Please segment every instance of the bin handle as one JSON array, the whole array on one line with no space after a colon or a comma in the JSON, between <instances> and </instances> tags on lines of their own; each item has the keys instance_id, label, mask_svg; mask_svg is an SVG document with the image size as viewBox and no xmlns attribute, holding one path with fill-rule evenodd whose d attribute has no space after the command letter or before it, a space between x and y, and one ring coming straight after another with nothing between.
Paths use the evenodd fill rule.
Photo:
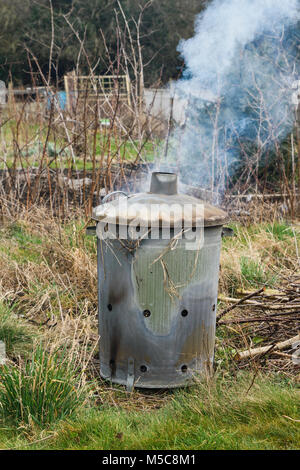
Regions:
<instances>
[{"instance_id":1,"label":"bin handle","mask_svg":"<svg viewBox=\"0 0 300 470\"><path fill-rule=\"evenodd\" d=\"M105 196L104 197L102 200L102 204L106 203L109 198L114 195L118 194L122 194L126 196L127 197L129 197L128 193L124 192L125 191L117 190L119 191L114 191L110 193Z\"/></svg>"}]
</instances>

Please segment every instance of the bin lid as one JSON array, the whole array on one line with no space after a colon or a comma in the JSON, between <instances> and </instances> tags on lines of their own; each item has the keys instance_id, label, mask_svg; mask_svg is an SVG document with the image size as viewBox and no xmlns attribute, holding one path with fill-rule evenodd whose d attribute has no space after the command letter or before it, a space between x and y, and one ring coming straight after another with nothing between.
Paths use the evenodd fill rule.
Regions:
<instances>
[{"instance_id":1,"label":"bin lid","mask_svg":"<svg viewBox=\"0 0 300 470\"><path fill-rule=\"evenodd\" d=\"M226 212L202 200L195 197L183 194L179 194L177 190L177 175L173 173L152 172L150 191L147 193L139 193L123 196L95 207L93 210L92 218L97 221L101 221L107 223L115 223L119 225L128 225L133 221L143 227L160 227L169 224L170 227L187 226L220 226L224 224L228 221L228 216Z\"/></svg>"}]
</instances>

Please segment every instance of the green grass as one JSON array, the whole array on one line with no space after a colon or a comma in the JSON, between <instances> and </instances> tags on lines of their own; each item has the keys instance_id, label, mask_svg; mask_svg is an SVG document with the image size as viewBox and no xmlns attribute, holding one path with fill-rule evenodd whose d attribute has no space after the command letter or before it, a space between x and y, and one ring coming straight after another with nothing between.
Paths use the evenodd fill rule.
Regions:
<instances>
[{"instance_id":1,"label":"green grass","mask_svg":"<svg viewBox=\"0 0 300 470\"><path fill-rule=\"evenodd\" d=\"M288 276L290 270L294 270L297 264L296 243L300 247L300 234L299 227L290 225L283 222L275 222L271 223L255 224L246 226L236 223L229 224L234 231L235 236L231 238L224 238L222 242L221 267L221 276L220 283L222 292L230 296L235 296L238 289L258 288L264 285L271 287L276 285L281 274Z\"/></svg>"},{"instance_id":2,"label":"green grass","mask_svg":"<svg viewBox=\"0 0 300 470\"><path fill-rule=\"evenodd\" d=\"M73 363L74 358L61 356L60 350L48 353L41 344L35 350L32 357L19 365L13 364L4 365L0 369L0 401L2 420L12 422L16 424L44 426L70 415L83 404L86 393L86 387L80 386L79 371Z\"/></svg>"},{"instance_id":3,"label":"green grass","mask_svg":"<svg viewBox=\"0 0 300 470\"><path fill-rule=\"evenodd\" d=\"M92 133L87 133L86 148L86 152L84 148L75 150L75 163L73 160L71 152L66 139L60 136L52 130L48 133L47 127L40 128L38 124L31 124L23 121L20 128L15 120L11 120L5 124L0 128L1 134L3 139L6 143L7 154L0 159L0 169L8 168L12 168L14 164L18 167L28 168L39 166L41 157L44 153L44 147L47 138L44 167L47 163L46 157L51 168L55 168L62 165L66 168L75 167L79 170L85 169L89 171L93 169L93 164L90 150L94 145L93 141L94 137ZM112 163L121 159L126 162L134 162L137 158L142 157L144 161L153 161L155 150L159 144L159 140L139 142L138 140L122 140L122 136L117 137L112 132L110 136L108 131L98 131L96 138L95 154L96 156L96 168L103 156L108 156ZM17 137L18 143L19 153L15 154L14 142ZM84 163L83 154L88 155Z\"/></svg>"},{"instance_id":4,"label":"green grass","mask_svg":"<svg viewBox=\"0 0 300 470\"><path fill-rule=\"evenodd\" d=\"M74 418L61 422L55 427L48 428L48 439L40 443L34 441L38 441L40 436L36 434L32 442L26 442L25 436L18 435L9 429L1 429L0 434L0 446L6 448L25 448L27 444L33 449L142 449L153 450L176 449L182 450L197 449L230 449L234 450L249 449L300 449L300 426L295 420L299 419L300 407L299 392L287 382L272 378L259 377L247 394L253 377L249 374L242 374L235 378L228 377L216 380L214 385L198 385L189 389L178 391L170 395L168 404L159 409L148 412L138 411L127 411L122 409L103 407L82 410Z\"/></svg>"},{"instance_id":5,"label":"green grass","mask_svg":"<svg viewBox=\"0 0 300 470\"><path fill-rule=\"evenodd\" d=\"M275 221L273 224L266 224L266 231L273 235L275 239L276 239L280 241L284 241L288 238L293 238L297 236L296 232L292 229L293 228L285 223ZM299 237L299 232L298 234L298 239Z\"/></svg>"},{"instance_id":6,"label":"green grass","mask_svg":"<svg viewBox=\"0 0 300 470\"><path fill-rule=\"evenodd\" d=\"M6 354L10 357L14 357L20 354L25 355L30 349L32 345L33 339L33 333L27 325L19 319L17 317L9 307L2 302L0 302L0 341L5 343L6 350Z\"/></svg>"},{"instance_id":7,"label":"green grass","mask_svg":"<svg viewBox=\"0 0 300 470\"><path fill-rule=\"evenodd\" d=\"M265 237L273 239L276 241L292 242L291 238L295 238L300 239L300 234L299 230L294 230L292 226L286 222L280 221L274 221L273 223L269 223L253 224L246 227L238 223L233 222L227 225L234 230L234 237L227 237L223 238L223 246L229 249L234 246L238 243L242 246L248 246L250 241L252 241L260 237L264 234Z\"/></svg>"},{"instance_id":8,"label":"green grass","mask_svg":"<svg viewBox=\"0 0 300 470\"><path fill-rule=\"evenodd\" d=\"M10 246L4 246L0 248L0 250L3 249L6 253L10 254L11 259L19 263L19 264L26 263L29 261L38 262L40 258L40 254L42 241L41 237L28 232L24 226L20 223L16 222L8 228L8 233L5 234L5 238L9 237L11 238L11 242Z\"/></svg>"},{"instance_id":9,"label":"green grass","mask_svg":"<svg viewBox=\"0 0 300 470\"><path fill-rule=\"evenodd\" d=\"M240 260L241 268L241 274L243 279L249 286L256 287L267 285L270 287L274 286L277 278L261 263L244 256L242 256Z\"/></svg>"}]
</instances>

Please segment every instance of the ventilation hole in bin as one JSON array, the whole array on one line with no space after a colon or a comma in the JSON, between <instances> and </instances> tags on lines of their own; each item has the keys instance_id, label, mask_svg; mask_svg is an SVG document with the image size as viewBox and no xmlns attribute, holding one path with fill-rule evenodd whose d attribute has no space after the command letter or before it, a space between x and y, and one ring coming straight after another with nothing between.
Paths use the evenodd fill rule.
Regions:
<instances>
[{"instance_id":1,"label":"ventilation hole in bin","mask_svg":"<svg viewBox=\"0 0 300 470\"><path fill-rule=\"evenodd\" d=\"M146 317L147 318L151 316L151 314L150 310L144 310L143 313L144 317Z\"/></svg>"},{"instance_id":2,"label":"ventilation hole in bin","mask_svg":"<svg viewBox=\"0 0 300 470\"><path fill-rule=\"evenodd\" d=\"M212 308L213 311L217 310L216 309L216 305L214 304Z\"/></svg>"},{"instance_id":3,"label":"ventilation hole in bin","mask_svg":"<svg viewBox=\"0 0 300 470\"><path fill-rule=\"evenodd\" d=\"M110 304L108 304L107 307L109 311L112 311L112 305Z\"/></svg>"},{"instance_id":4,"label":"ventilation hole in bin","mask_svg":"<svg viewBox=\"0 0 300 470\"><path fill-rule=\"evenodd\" d=\"M188 366L187 365L183 365L181 368L182 373L186 373L188 369Z\"/></svg>"},{"instance_id":5,"label":"ventilation hole in bin","mask_svg":"<svg viewBox=\"0 0 300 470\"><path fill-rule=\"evenodd\" d=\"M184 311L183 309L181 313L182 317L186 317L188 314L188 312L185 308Z\"/></svg>"},{"instance_id":6,"label":"ventilation hole in bin","mask_svg":"<svg viewBox=\"0 0 300 470\"><path fill-rule=\"evenodd\" d=\"M148 369L146 365L142 365L140 368L140 371L143 373L147 372Z\"/></svg>"}]
</instances>

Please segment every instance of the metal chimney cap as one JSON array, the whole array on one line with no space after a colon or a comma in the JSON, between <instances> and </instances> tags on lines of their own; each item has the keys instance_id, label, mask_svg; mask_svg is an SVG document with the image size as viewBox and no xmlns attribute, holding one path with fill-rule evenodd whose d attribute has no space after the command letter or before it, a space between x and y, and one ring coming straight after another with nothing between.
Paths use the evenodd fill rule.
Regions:
<instances>
[{"instance_id":1,"label":"metal chimney cap","mask_svg":"<svg viewBox=\"0 0 300 470\"><path fill-rule=\"evenodd\" d=\"M177 174L173 173L165 172L153 172L151 178L150 193L155 194L173 195L178 194L177 185L177 181L178 179Z\"/></svg>"}]
</instances>

